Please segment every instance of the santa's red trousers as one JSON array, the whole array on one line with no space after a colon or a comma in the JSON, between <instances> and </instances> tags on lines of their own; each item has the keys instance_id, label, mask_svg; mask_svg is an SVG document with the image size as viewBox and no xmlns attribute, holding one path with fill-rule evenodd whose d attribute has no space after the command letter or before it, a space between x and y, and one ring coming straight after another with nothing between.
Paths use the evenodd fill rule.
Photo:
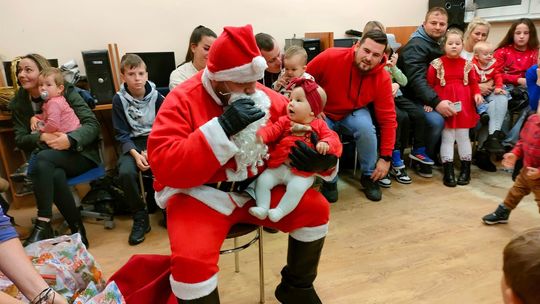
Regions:
<instances>
[{"instance_id":1,"label":"santa's red trousers","mask_svg":"<svg viewBox=\"0 0 540 304\"><path fill-rule=\"evenodd\" d=\"M178 194L170 198L167 205L167 226L171 247L171 271L173 280L184 283L196 283L206 281L218 272L218 262L220 248L231 226L237 223L249 223L278 229L284 232L290 232L300 228L309 227L315 227L327 224L329 220L329 204L319 192L309 188L294 211L275 224L267 219L261 221L248 213L248 209L254 205L254 199L247 203L241 208L236 208L230 216L224 215L208 207L201 202L189 196L182 194ZM286 189L282 186L277 186L272 191L271 207L277 206Z\"/></svg>"}]
</instances>

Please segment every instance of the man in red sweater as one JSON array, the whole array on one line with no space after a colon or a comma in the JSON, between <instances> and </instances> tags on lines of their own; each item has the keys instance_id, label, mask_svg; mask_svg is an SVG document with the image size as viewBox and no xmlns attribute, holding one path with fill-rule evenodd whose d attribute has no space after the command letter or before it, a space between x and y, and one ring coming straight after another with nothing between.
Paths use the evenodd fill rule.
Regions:
<instances>
[{"instance_id":1,"label":"man in red sweater","mask_svg":"<svg viewBox=\"0 0 540 304\"><path fill-rule=\"evenodd\" d=\"M306 72L312 75L320 86L326 91L328 98L324 111L328 126L339 134L347 135L353 137L356 143L362 176L360 180L367 198L373 201L381 201L382 195L377 181L388 174L392 151L395 142L396 116L390 76L384 69L386 61L384 54L387 44L387 37L385 33L375 30L364 33L361 40L351 48L331 48L318 55L308 64ZM332 182L323 184L322 193L331 202L337 201L337 177ZM377 153L377 141L376 130L368 107L370 103L374 111L376 123L380 132L380 157Z\"/></svg>"}]
</instances>

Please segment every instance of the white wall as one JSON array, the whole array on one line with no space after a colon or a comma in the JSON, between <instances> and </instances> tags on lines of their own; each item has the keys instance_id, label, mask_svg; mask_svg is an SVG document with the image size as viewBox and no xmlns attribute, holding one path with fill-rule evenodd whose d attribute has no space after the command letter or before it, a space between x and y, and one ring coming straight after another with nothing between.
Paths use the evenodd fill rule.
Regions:
<instances>
[{"instance_id":1,"label":"white wall","mask_svg":"<svg viewBox=\"0 0 540 304\"><path fill-rule=\"evenodd\" d=\"M336 38L345 36L344 32L349 29L361 30L368 20L378 20L387 26L408 26L421 24L428 6L428 0L409 0L405 1L385 0L275 0L265 1L231 0L227 1L213 0L191 1L169 0L14 0L0 0L0 60L10 60L16 56L34 52L39 53L49 58L58 58L60 65L72 58L76 60L84 72L81 56L81 50L106 49L108 43L118 43L120 55L127 52L175 51L177 65L183 61L189 37L193 28L200 24L210 27L219 35L223 26L253 24L255 32L266 32L274 36L283 47L285 38L290 38L295 34L301 38L305 32L332 31ZM511 23L494 23L489 40L495 44L499 42Z\"/></svg>"},{"instance_id":2,"label":"white wall","mask_svg":"<svg viewBox=\"0 0 540 304\"><path fill-rule=\"evenodd\" d=\"M192 29L200 24L210 27L219 35L223 26L252 24L255 32L266 32L274 36L283 45L285 38L290 38L295 34L301 38L305 32L332 31L335 37L345 37L344 32L349 29L361 30L366 21L377 19L387 26L416 25L422 21L428 6L428 0L409 0L405 1L385 0L346 0L336 1L314 0L275 0L265 1L231 0L227 1L213 0L191 1L167 0L92 0L88 1L72 0L0 0L0 60L10 60L16 56L34 52L39 53L49 58L58 58L60 65L73 57L82 68L81 50L106 49L108 43L118 43L121 56L124 52L159 51L174 51L178 65L183 59Z\"/></svg>"}]
</instances>

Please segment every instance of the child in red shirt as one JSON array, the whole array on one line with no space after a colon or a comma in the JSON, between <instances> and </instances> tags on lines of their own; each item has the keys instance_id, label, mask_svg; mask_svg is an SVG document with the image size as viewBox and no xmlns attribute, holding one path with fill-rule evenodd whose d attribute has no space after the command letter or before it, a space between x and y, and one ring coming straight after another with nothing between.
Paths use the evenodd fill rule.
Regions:
<instances>
[{"instance_id":1,"label":"child in red shirt","mask_svg":"<svg viewBox=\"0 0 540 304\"><path fill-rule=\"evenodd\" d=\"M472 149L469 137L469 129L477 125L478 115L474 106L483 102L473 69L472 63L460 57L463 46L463 33L456 29L450 29L446 34L444 40L444 47L445 55L432 61L427 71L427 82L435 91L441 100L447 100L453 103L457 114L445 118L445 128L442 133L442 138L440 154L444 170L444 176L443 181L446 186L453 187L457 184L462 185L470 184L470 168L472 156ZM461 162L461 171L456 183L453 164L455 143L456 141ZM431 107L425 106L427 112L432 111Z\"/></svg>"},{"instance_id":2,"label":"child in red shirt","mask_svg":"<svg viewBox=\"0 0 540 304\"><path fill-rule=\"evenodd\" d=\"M520 134L520 139L510 153L506 153L503 157L502 163L504 167L512 169L518 159L523 159L523 166L512 187L509 191L503 203L500 204L494 212L483 217L482 219L484 223L489 225L508 222L510 212L519 204L523 197L527 195L531 192L535 194L535 199L540 209L540 116L538 110L537 113L530 116Z\"/></svg>"}]
</instances>

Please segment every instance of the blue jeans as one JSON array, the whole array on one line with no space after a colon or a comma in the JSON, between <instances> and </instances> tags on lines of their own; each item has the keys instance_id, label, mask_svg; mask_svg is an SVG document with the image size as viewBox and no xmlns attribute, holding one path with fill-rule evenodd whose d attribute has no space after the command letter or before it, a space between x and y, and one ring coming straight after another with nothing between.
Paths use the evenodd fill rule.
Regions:
<instances>
[{"instance_id":1,"label":"blue jeans","mask_svg":"<svg viewBox=\"0 0 540 304\"><path fill-rule=\"evenodd\" d=\"M445 119L439 113L434 110L431 112L425 112L426 124L427 124L426 139L426 153L430 158L435 159L436 153L439 149L439 145L441 138L442 130L444 129L444 125Z\"/></svg>"},{"instance_id":2,"label":"blue jeans","mask_svg":"<svg viewBox=\"0 0 540 304\"><path fill-rule=\"evenodd\" d=\"M377 140L375 127L373 124L369 110L366 108L362 108L354 111L343 119L339 121L334 121L326 117L326 121L330 129L331 129L341 135L347 135L353 137L354 141L355 141L358 155L358 160L360 164L360 169L363 175L371 175L374 170L378 158L377 153ZM337 176L336 178L333 182L337 182Z\"/></svg>"}]
</instances>

